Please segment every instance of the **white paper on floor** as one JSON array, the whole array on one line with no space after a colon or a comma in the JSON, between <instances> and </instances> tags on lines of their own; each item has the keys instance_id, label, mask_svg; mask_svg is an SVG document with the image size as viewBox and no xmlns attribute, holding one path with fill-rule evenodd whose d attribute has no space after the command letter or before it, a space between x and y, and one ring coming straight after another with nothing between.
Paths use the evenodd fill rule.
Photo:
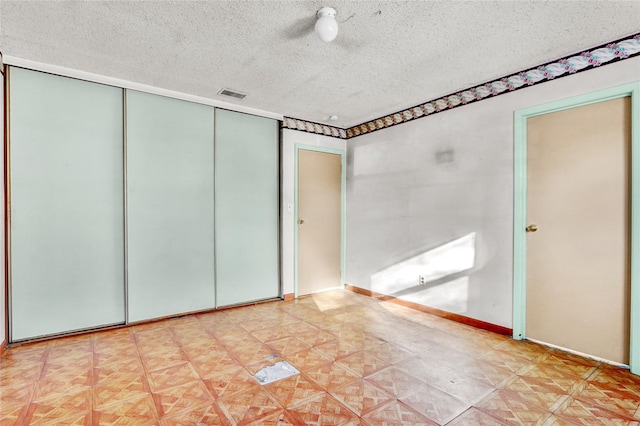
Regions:
<instances>
[{"instance_id":1,"label":"white paper on floor","mask_svg":"<svg viewBox=\"0 0 640 426\"><path fill-rule=\"evenodd\" d=\"M298 370L286 361L282 361L277 363L270 366L265 367L258 371L253 377L262 385L268 384L282 379L287 378L300 373Z\"/></svg>"}]
</instances>

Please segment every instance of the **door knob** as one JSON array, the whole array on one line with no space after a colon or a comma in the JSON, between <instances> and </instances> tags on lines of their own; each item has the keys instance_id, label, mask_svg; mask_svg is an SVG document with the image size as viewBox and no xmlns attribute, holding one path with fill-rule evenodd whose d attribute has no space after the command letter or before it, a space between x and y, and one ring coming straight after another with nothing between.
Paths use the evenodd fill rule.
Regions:
<instances>
[{"instance_id":1,"label":"door knob","mask_svg":"<svg viewBox=\"0 0 640 426\"><path fill-rule=\"evenodd\" d=\"M525 228L526 232L536 232L538 230L537 225L533 224L530 224Z\"/></svg>"},{"instance_id":2,"label":"door knob","mask_svg":"<svg viewBox=\"0 0 640 426\"><path fill-rule=\"evenodd\" d=\"M300 219L299 221L299 225L301 226L304 225L304 220Z\"/></svg>"}]
</instances>

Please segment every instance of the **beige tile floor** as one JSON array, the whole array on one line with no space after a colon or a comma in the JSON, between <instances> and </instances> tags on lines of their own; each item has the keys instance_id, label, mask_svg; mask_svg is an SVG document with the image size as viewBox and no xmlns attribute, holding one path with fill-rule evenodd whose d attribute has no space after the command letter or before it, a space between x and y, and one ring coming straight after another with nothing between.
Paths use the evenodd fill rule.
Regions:
<instances>
[{"instance_id":1,"label":"beige tile floor","mask_svg":"<svg viewBox=\"0 0 640 426\"><path fill-rule=\"evenodd\" d=\"M531 343L522 342L347 291L332 291L290 302L276 302L177 318L132 327L13 347L0 358L0 424L242 425L247 424L287 425L640 425L640 378L626 371ZM260 368L285 359L302 372L298 375L261 387L252 376Z\"/></svg>"}]
</instances>

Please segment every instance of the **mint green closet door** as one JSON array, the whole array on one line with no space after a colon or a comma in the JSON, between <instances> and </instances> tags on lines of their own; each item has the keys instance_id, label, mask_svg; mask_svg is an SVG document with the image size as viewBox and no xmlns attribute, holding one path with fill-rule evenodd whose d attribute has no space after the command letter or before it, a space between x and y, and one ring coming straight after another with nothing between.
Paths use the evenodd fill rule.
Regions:
<instances>
[{"instance_id":1,"label":"mint green closet door","mask_svg":"<svg viewBox=\"0 0 640 426\"><path fill-rule=\"evenodd\" d=\"M216 285L218 306L226 306L279 297L280 293L279 270L278 214L279 184L279 134L278 121L274 120L225 110L216 109L216 223Z\"/></svg>"},{"instance_id":2,"label":"mint green closet door","mask_svg":"<svg viewBox=\"0 0 640 426\"><path fill-rule=\"evenodd\" d=\"M127 90L127 182L128 276L128 320L132 322L215 308L214 260L214 107L135 91Z\"/></svg>"},{"instance_id":3,"label":"mint green closet door","mask_svg":"<svg viewBox=\"0 0 640 426\"><path fill-rule=\"evenodd\" d=\"M123 91L118 88L11 67L9 73L10 117L9 121L10 219L10 340L16 341L125 322L123 148Z\"/></svg>"}]
</instances>

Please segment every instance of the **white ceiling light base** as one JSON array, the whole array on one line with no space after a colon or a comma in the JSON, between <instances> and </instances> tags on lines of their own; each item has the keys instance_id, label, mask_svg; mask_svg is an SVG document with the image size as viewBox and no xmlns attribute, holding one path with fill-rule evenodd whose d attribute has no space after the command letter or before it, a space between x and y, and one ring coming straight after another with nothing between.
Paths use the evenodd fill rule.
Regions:
<instances>
[{"instance_id":1,"label":"white ceiling light base","mask_svg":"<svg viewBox=\"0 0 640 426\"><path fill-rule=\"evenodd\" d=\"M319 39L325 42L330 42L334 40L338 33L338 24L335 18L337 13L335 9L330 7L322 7L317 13L318 20L316 21L315 28L315 33Z\"/></svg>"}]
</instances>

